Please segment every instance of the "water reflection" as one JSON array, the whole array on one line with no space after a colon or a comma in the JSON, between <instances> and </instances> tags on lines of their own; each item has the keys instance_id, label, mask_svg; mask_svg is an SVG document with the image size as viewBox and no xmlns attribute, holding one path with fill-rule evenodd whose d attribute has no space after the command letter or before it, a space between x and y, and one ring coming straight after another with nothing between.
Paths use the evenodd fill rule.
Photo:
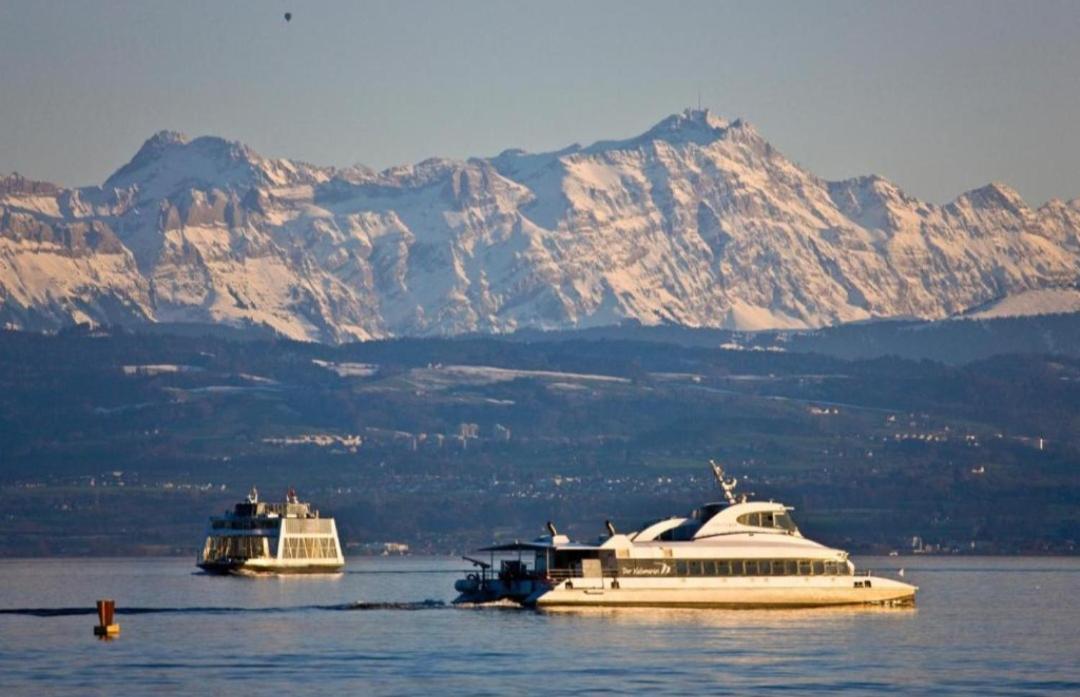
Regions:
<instances>
[{"instance_id":1,"label":"water reflection","mask_svg":"<svg viewBox=\"0 0 1080 697\"><path fill-rule=\"evenodd\" d=\"M554 617L594 620L601 619L607 622L624 625L687 625L726 628L742 628L746 627L796 629L826 622L871 616L899 619L909 619L916 614L918 607L842 606L823 608L785 609L693 609L689 608L595 607L569 608L558 607L544 608L537 612Z\"/></svg>"}]
</instances>

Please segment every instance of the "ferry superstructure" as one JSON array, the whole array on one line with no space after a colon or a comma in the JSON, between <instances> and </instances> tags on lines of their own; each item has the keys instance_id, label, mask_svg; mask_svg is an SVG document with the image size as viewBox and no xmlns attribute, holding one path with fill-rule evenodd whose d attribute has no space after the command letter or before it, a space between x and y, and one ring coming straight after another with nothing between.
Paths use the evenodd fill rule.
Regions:
<instances>
[{"instance_id":1,"label":"ferry superstructure","mask_svg":"<svg viewBox=\"0 0 1080 697\"><path fill-rule=\"evenodd\" d=\"M322 517L309 503L300 501L291 488L284 502L260 502L257 490L253 488L246 500L236 504L233 510L211 518L204 546L198 557L197 565L209 573L244 574L332 573L341 571L345 564L334 518Z\"/></svg>"},{"instance_id":2,"label":"ferry superstructure","mask_svg":"<svg viewBox=\"0 0 1080 697\"><path fill-rule=\"evenodd\" d=\"M916 587L893 579L857 573L846 551L827 547L802 536L791 517L792 508L776 502L749 501L734 497L735 480L727 480L718 464L710 463L726 499L722 502L705 504L687 516L662 519L633 532L621 534L608 522L608 534L593 544L575 543L548 523L548 534L533 541L498 545L480 550L491 554L491 563L470 559L479 569L456 583L459 604L509 600L535 607L623 606L761 608L766 607L812 607L867 604L897 606L914 605ZM494 567L495 556L517 553L518 559L503 560L497 572Z\"/></svg>"}]
</instances>

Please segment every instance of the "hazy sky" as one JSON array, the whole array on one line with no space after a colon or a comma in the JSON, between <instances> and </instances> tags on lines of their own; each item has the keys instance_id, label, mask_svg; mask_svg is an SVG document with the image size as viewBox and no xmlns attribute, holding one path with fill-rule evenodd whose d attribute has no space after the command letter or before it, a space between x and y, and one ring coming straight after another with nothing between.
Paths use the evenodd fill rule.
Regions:
<instances>
[{"instance_id":1,"label":"hazy sky","mask_svg":"<svg viewBox=\"0 0 1080 697\"><path fill-rule=\"evenodd\" d=\"M640 133L660 119L698 101L729 118L745 117L780 150L821 176L835 179L872 172L886 176L914 195L940 202L995 179L1014 185L1031 203L1080 196L1080 2L654 2L297 2L81 2L0 0L0 170L71 185L98 183L129 159L150 134L164 128L241 140L267 155L300 158L317 164L387 166L438 156L492 155L511 146L536 151Z\"/></svg>"}]
</instances>

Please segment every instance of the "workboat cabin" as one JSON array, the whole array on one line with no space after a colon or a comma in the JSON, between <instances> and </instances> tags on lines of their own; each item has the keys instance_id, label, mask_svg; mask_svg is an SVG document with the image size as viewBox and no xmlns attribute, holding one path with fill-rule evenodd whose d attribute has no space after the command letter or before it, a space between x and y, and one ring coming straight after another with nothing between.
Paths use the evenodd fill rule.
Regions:
<instances>
[{"instance_id":1,"label":"workboat cabin","mask_svg":"<svg viewBox=\"0 0 1080 697\"><path fill-rule=\"evenodd\" d=\"M345 565L334 519L322 516L309 503L300 501L294 490L290 489L284 501L276 502L260 501L257 489L253 488L246 499L221 516L211 517L205 542L196 564L207 572L238 574L267 573L330 573L340 571Z\"/></svg>"},{"instance_id":2,"label":"workboat cabin","mask_svg":"<svg viewBox=\"0 0 1080 697\"><path fill-rule=\"evenodd\" d=\"M725 501L704 504L689 515L656 520L628 533L619 533L609 521L605 534L592 543L573 542L548 522L548 534L529 542L517 541L485 548L489 561L467 557L477 570L455 584L459 603L480 603L509 600L535 606L627 605L701 607L799 607L858 604L913 605L916 588L898 580L857 573L846 551L827 547L802 536L791 515L793 509L777 502L750 501L735 496L736 479L726 479L721 466L711 463L715 478L723 492Z\"/></svg>"}]
</instances>

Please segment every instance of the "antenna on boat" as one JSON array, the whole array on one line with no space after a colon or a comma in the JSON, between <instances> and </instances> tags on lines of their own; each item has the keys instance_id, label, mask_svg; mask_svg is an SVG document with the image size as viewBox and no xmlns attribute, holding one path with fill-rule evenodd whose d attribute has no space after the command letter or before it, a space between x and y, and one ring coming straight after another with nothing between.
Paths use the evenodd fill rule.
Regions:
<instances>
[{"instance_id":1,"label":"antenna on boat","mask_svg":"<svg viewBox=\"0 0 1080 697\"><path fill-rule=\"evenodd\" d=\"M715 477L724 494L726 500L729 505L733 505L739 502L734 495L734 490L737 485L737 478L725 479L725 474L723 468L714 460L710 459L710 465L713 471ZM745 502L747 496L743 495L742 502Z\"/></svg>"},{"instance_id":2,"label":"antenna on boat","mask_svg":"<svg viewBox=\"0 0 1080 697\"><path fill-rule=\"evenodd\" d=\"M616 530L614 524L609 520L605 520L605 526L610 537L614 537L616 534Z\"/></svg>"},{"instance_id":3,"label":"antenna on boat","mask_svg":"<svg viewBox=\"0 0 1080 697\"><path fill-rule=\"evenodd\" d=\"M557 530L552 521L548 521L546 525L547 529L552 536L553 537L557 535Z\"/></svg>"}]
</instances>

